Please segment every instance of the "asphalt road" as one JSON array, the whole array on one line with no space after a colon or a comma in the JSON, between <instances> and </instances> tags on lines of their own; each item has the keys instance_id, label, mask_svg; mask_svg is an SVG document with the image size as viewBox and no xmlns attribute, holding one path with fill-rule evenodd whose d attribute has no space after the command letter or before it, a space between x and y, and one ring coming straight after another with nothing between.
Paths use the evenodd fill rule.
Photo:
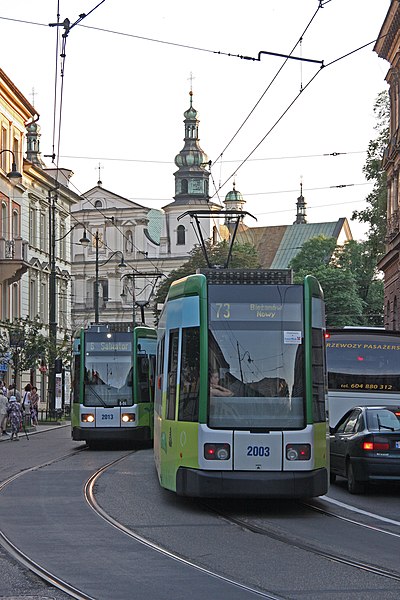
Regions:
<instances>
[{"instance_id":1,"label":"asphalt road","mask_svg":"<svg viewBox=\"0 0 400 600\"><path fill-rule=\"evenodd\" d=\"M83 484L94 470L119 456L127 456L100 476L95 489L97 501L112 516L145 537L203 566L242 583L258 587L289 599L326 600L377 600L392 600L400 598L400 584L327 559L267 535L257 534L239 527L196 501L177 497L159 487L150 448L131 454L116 450L79 453L20 477L0 494L1 528L26 552L92 593L97 598L161 600L175 598L199 597L203 600L242 599L255 596L182 566L131 540L100 519L83 501ZM399 539L314 513L294 502L215 502L211 507L260 525L300 541L307 539L318 549L334 549L339 553L397 570ZM71 441L69 428L33 436L17 443L0 443L0 475L2 480L16 472L47 461L81 447L83 443ZM4 598L33 595L37 598L67 598L64 594L49 587L1 552L0 557L0 596ZM399 493L395 491L387 503L381 493L360 499L366 512L375 506L386 506L392 517L400 520ZM332 487L332 497L349 503L353 500L340 485ZM373 521L364 515L363 520ZM340 512L349 512L339 507Z\"/></svg>"}]
</instances>

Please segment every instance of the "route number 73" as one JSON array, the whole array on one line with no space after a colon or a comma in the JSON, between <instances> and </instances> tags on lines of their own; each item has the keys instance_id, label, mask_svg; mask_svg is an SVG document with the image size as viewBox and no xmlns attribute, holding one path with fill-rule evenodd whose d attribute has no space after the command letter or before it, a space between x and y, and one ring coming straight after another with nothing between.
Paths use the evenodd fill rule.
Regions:
<instances>
[{"instance_id":1,"label":"route number 73","mask_svg":"<svg viewBox=\"0 0 400 600\"><path fill-rule=\"evenodd\" d=\"M230 312L230 303L216 303L216 315L217 319L223 318L224 319L229 319L231 315Z\"/></svg>"}]
</instances>

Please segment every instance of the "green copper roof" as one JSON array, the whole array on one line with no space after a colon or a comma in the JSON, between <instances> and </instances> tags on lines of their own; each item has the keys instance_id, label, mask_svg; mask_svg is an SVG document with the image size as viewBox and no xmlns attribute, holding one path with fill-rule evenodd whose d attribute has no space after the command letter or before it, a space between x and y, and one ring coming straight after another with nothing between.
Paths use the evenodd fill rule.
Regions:
<instances>
[{"instance_id":1,"label":"green copper roof","mask_svg":"<svg viewBox=\"0 0 400 600\"><path fill-rule=\"evenodd\" d=\"M162 211L155 209L150 209L147 215L149 220L147 228L147 232L150 239L155 243L159 245L160 244L160 240L162 229L163 215Z\"/></svg>"},{"instance_id":2,"label":"green copper roof","mask_svg":"<svg viewBox=\"0 0 400 600\"><path fill-rule=\"evenodd\" d=\"M290 262L299 252L303 244L310 239L321 235L337 238L343 226L343 219L334 222L316 223L296 224L288 226L284 234L270 267L272 269L288 268Z\"/></svg>"}]
</instances>

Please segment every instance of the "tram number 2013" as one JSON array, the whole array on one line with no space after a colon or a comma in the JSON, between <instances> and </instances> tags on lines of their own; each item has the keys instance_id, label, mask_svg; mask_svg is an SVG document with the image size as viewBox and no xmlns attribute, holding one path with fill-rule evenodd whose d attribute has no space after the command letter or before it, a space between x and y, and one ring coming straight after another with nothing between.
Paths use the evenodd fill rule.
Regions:
<instances>
[{"instance_id":1,"label":"tram number 2013","mask_svg":"<svg viewBox=\"0 0 400 600\"><path fill-rule=\"evenodd\" d=\"M270 456L270 448L266 446L248 446L247 449L247 456L260 457L266 457Z\"/></svg>"},{"instance_id":2,"label":"tram number 2013","mask_svg":"<svg viewBox=\"0 0 400 600\"><path fill-rule=\"evenodd\" d=\"M102 414L102 420L111 420L115 417L114 416L113 414Z\"/></svg>"}]
</instances>

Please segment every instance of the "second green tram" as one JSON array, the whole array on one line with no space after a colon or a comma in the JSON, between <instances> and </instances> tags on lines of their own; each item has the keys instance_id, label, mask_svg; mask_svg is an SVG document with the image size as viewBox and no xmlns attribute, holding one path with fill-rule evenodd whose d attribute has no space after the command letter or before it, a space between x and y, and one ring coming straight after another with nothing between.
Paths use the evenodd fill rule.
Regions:
<instances>
[{"instance_id":1,"label":"second green tram","mask_svg":"<svg viewBox=\"0 0 400 600\"><path fill-rule=\"evenodd\" d=\"M73 341L72 384L71 415L72 439L86 441L89 446L94 446L101 442L136 441L152 440L153 434L154 377L156 350L156 330L146 326L136 326L133 331L113 331L107 324L89 326L79 331Z\"/></svg>"},{"instance_id":2,"label":"second green tram","mask_svg":"<svg viewBox=\"0 0 400 600\"><path fill-rule=\"evenodd\" d=\"M154 451L160 485L182 496L292 498L315 497L327 493L329 466L329 434L326 405L327 394L324 339L325 321L323 295L317 280L308 275L302 285L291 284L291 271L257 270L207 270L174 282L171 286L159 321L155 396Z\"/></svg>"}]
</instances>

